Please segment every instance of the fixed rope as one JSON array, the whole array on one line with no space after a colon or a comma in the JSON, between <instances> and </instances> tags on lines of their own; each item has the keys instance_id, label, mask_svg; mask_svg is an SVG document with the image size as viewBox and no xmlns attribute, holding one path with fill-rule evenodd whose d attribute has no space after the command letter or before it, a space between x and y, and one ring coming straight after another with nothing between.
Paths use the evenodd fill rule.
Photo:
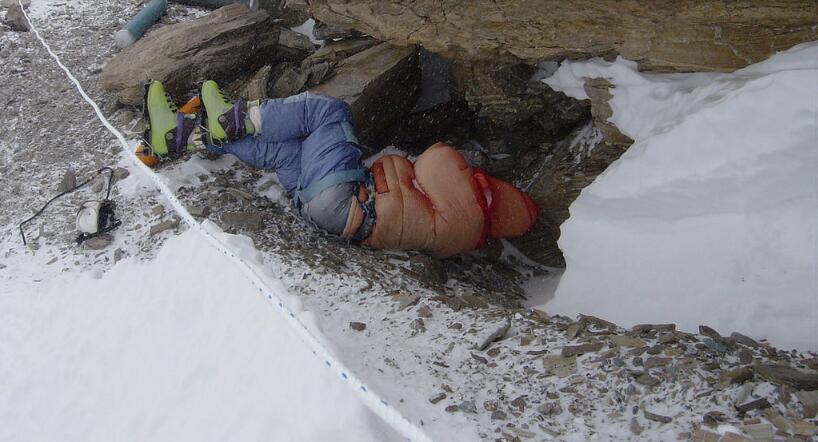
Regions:
<instances>
[{"instance_id":1,"label":"fixed rope","mask_svg":"<svg viewBox=\"0 0 818 442\"><path fill-rule=\"evenodd\" d=\"M417 424L413 423L374 391L368 388L364 382L331 354L315 335L284 302L282 293L270 287L251 265L239 256L228 246L202 224L196 221L176 196L157 174L139 160L131 150L125 137L103 114L96 102L88 96L81 84L53 51L34 25L20 0L16 0L32 32L74 85L82 97L93 109L101 123L116 137L125 154L137 168L141 170L157 187L183 221L200 234L216 249L230 258L261 295L265 296L274 304L290 326L326 368L334 372L337 379L341 380L371 411L382 419L396 431L409 440L422 442L432 440Z\"/></svg>"}]
</instances>

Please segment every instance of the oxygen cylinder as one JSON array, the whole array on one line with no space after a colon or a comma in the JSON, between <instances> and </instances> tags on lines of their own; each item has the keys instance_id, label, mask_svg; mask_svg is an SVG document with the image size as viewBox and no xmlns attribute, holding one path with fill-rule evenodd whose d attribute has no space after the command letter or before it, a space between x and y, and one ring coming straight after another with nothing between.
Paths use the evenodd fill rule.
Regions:
<instances>
[{"instance_id":1,"label":"oxygen cylinder","mask_svg":"<svg viewBox=\"0 0 818 442\"><path fill-rule=\"evenodd\" d=\"M164 14L168 5L168 0L151 0L124 28L115 34L115 43L120 49L129 46L142 37L147 30Z\"/></svg>"}]
</instances>

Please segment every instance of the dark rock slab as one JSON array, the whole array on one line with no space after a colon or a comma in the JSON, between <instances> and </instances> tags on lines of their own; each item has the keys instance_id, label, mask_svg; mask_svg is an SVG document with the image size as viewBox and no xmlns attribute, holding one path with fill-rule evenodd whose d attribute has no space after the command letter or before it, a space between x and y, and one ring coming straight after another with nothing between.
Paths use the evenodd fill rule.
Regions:
<instances>
[{"instance_id":1,"label":"dark rock slab","mask_svg":"<svg viewBox=\"0 0 818 442\"><path fill-rule=\"evenodd\" d=\"M310 91L339 98L350 104L357 135L362 144L369 145L376 141L379 132L410 112L419 88L420 71L418 64L418 50L414 47L397 47L386 43L382 43L354 55L340 62L335 70L335 75ZM381 146L371 146L379 149Z\"/></svg>"}]
</instances>

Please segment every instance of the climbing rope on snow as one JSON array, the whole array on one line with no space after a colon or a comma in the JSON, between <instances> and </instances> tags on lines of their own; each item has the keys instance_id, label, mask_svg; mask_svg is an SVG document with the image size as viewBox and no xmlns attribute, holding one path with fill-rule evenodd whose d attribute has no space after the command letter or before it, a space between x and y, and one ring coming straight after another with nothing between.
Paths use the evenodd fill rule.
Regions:
<instances>
[{"instance_id":1,"label":"climbing rope on snow","mask_svg":"<svg viewBox=\"0 0 818 442\"><path fill-rule=\"evenodd\" d=\"M257 290L275 305L291 327L302 340L322 362L324 366L334 372L340 380L352 390L370 410L381 418L396 431L411 441L431 441L431 439L419 425L412 422L375 392L367 387L365 383L341 362L332 356L330 352L285 303L281 293L271 288L250 265L204 226L196 221L166 184L147 166L139 160L131 150L125 137L103 114L95 101L89 97L77 79L54 52L38 31L22 4L22 0L17 0L24 17L28 23L32 32L74 85L82 97L93 109L101 123L116 137L126 156L130 158L131 162L151 180L170 203L174 210L186 224L199 233L216 249L231 259Z\"/></svg>"}]
</instances>

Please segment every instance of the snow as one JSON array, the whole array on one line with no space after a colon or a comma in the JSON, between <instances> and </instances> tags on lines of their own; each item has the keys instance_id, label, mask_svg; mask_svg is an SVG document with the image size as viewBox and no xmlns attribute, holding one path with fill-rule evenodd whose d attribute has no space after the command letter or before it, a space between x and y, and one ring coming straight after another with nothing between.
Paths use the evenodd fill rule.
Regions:
<instances>
[{"instance_id":1,"label":"snow","mask_svg":"<svg viewBox=\"0 0 818 442\"><path fill-rule=\"evenodd\" d=\"M395 434L365 408L335 376L306 347L236 267L192 230L168 240L152 262L126 258L103 275L58 274L36 260L12 261L4 272L19 274L40 273L41 280L25 278L6 279L0 300L0 400L0 440L348 440L396 440ZM246 238L227 236L235 249L257 254Z\"/></svg>"},{"instance_id":2,"label":"snow","mask_svg":"<svg viewBox=\"0 0 818 442\"><path fill-rule=\"evenodd\" d=\"M612 63L597 59L564 63L545 83L575 98L587 98L582 87L585 78L606 78L614 84L611 122L635 141L628 151L585 189L570 208L571 217L562 225L559 244L568 262L554 299L543 307L552 313L599 315L627 327L642 322L676 322L682 329L695 330L698 324L708 324L727 334L733 331L771 340L777 346L818 350L818 178L818 42L799 45L768 60L729 74L651 74L638 72L636 63L619 58Z\"/></svg>"},{"instance_id":3,"label":"snow","mask_svg":"<svg viewBox=\"0 0 818 442\"><path fill-rule=\"evenodd\" d=\"M303 35L307 36L311 42L315 44L322 45L325 43L324 40L320 40L315 38L313 31L315 25L315 21L313 18L309 18L302 24L291 28L291 30Z\"/></svg>"}]
</instances>

